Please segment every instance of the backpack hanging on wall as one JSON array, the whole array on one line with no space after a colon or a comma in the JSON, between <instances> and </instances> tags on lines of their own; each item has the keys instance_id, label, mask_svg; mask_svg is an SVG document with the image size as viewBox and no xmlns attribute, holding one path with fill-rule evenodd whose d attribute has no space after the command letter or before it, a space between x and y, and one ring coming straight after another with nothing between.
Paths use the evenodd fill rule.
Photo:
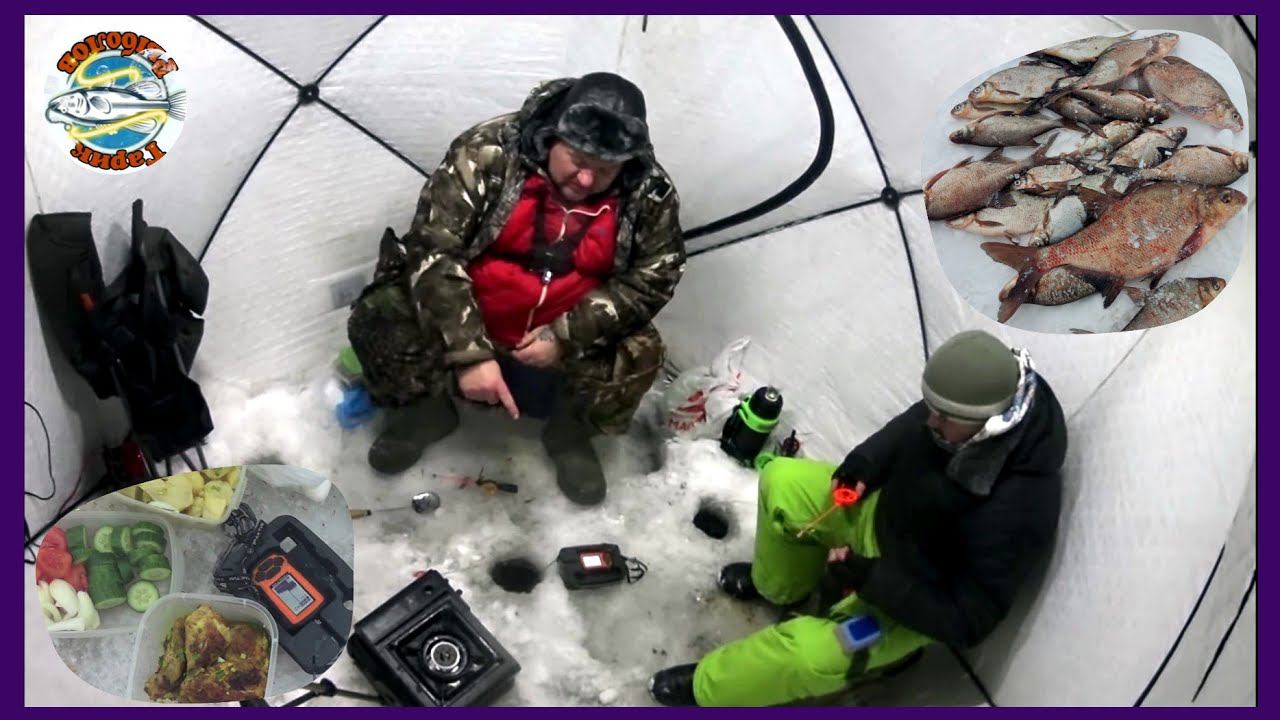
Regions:
<instances>
[{"instance_id":1,"label":"backpack hanging on wall","mask_svg":"<svg viewBox=\"0 0 1280 720\"><path fill-rule=\"evenodd\" d=\"M203 313L208 299L208 280L198 262L167 229L148 226L142 218L142 200L134 201L130 253L125 269L109 286L105 286L88 213L60 213L34 216L28 229L27 250L33 293L50 332L77 372L86 378L99 398L121 397L134 434L151 458L166 458L198 446L214 427L198 384L186 376L203 336Z\"/></svg>"}]
</instances>

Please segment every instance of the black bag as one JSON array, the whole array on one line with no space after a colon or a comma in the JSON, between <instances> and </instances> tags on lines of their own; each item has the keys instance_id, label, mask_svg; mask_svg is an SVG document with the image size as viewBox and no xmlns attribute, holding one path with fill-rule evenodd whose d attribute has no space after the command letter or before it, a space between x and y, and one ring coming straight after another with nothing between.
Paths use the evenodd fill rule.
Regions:
<instances>
[{"instance_id":1,"label":"black bag","mask_svg":"<svg viewBox=\"0 0 1280 720\"><path fill-rule=\"evenodd\" d=\"M142 201L133 204L132 238L128 263L120 276L105 289L88 213L69 213L34 216L29 228L27 247L33 293L50 330L76 370L90 382L99 398L122 397L132 428L143 446L154 457L168 457L199 444L214 428L199 385L186 376L203 336L203 313L208 299L208 280L198 262L167 229L149 227L142 219Z\"/></svg>"}]
</instances>

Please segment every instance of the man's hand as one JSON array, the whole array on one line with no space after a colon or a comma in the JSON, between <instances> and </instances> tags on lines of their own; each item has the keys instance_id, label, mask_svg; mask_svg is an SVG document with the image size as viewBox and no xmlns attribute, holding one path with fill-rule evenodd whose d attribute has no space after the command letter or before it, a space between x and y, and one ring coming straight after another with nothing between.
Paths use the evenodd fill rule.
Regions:
<instances>
[{"instance_id":1,"label":"man's hand","mask_svg":"<svg viewBox=\"0 0 1280 720\"><path fill-rule=\"evenodd\" d=\"M502 404L514 420L519 418L519 410L502 376L501 370L496 360L487 360L461 368L456 371L459 386L462 393L468 400L494 405Z\"/></svg>"},{"instance_id":2,"label":"man's hand","mask_svg":"<svg viewBox=\"0 0 1280 720\"><path fill-rule=\"evenodd\" d=\"M539 368L551 367L559 361L561 352L560 343L548 326L542 326L529 331L516 347L513 356L516 360L527 366Z\"/></svg>"}]
</instances>

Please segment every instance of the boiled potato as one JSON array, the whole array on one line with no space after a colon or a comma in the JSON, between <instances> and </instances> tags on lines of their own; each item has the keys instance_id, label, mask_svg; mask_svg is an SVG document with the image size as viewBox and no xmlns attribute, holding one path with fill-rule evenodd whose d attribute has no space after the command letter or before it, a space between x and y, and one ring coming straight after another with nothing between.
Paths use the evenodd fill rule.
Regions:
<instances>
[{"instance_id":1,"label":"boiled potato","mask_svg":"<svg viewBox=\"0 0 1280 720\"><path fill-rule=\"evenodd\" d=\"M197 496L189 507L184 512L184 513L194 517L203 517L204 505L205 499L201 496Z\"/></svg>"},{"instance_id":2,"label":"boiled potato","mask_svg":"<svg viewBox=\"0 0 1280 720\"><path fill-rule=\"evenodd\" d=\"M226 510L227 502L225 499L206 494L204 501L203 517L215 520L221 519Z\"/></svg>"}]
</instances>

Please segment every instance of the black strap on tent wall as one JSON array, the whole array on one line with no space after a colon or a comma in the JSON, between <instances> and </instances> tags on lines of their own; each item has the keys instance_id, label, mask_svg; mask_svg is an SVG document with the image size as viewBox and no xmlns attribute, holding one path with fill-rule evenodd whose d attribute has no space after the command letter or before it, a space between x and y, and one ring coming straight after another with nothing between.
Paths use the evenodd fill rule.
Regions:
<instances>
[{"instance_id":1,"label":"black strap on tent wall","mask_svg":"<svg viewBox=\"0 0 1280 720\"><path fill-rule=\"evenodd\" d=\"M685 232L683 237L687 240L714 233L758 218L786 204L799 195L816 181L825 170L830 161L834 144L834 115L826 89L813 57L795 21L788 15L776 15L776 19L792 47L800 64L819 113L819 136L818 147L814 159L801 175L776 194L750 208Z\"/></svg>"},{"instance_id":2,"label":"black strap on tent wall","mask_svg":"<svg viewBox=\"0 0 1280 720\"><path fill-rule=\"evenodd\" d=\"M885 184L880 200L893 210L897 219L904 252L912 282L916 304L924 357L929 358L929 346L923 314L923 310L919 284L914 266L914 262L899 205L903 197L921 192L900 193L893 187L885 166L868 123L849 83L823 35L812 16L806 16L811 27L836 71L856 112L872 150Z\"/></svg>"},{"instance_id":3,"label":"black strap on tent wall","mask_svg":"<svg viewBox=\"0 0 1280 720\"><path fill-rule=\"evenodd\" d=\"M1200 682L1191 700L1192 704L1196 701L1207 682L1236 626L1256 587L1257 572L1255 567L1252 574L1250 582L1242 598L1236 613L1217 646L1210 662L1204 673Z\"/></svg>"}]
</instances>

